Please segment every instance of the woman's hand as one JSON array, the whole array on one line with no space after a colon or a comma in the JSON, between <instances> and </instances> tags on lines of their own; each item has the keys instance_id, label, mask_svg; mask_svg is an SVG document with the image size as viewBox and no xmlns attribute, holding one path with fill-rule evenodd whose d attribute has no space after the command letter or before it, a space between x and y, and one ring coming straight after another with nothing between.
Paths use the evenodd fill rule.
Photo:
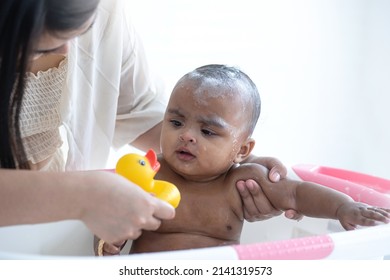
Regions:
<instances>
[{"instance_id":1,"label":"woman's hand","mask_svg":"<svg viewBox=\"0 0 390 280\"><path fill-rule=\"evenodd\" d=\"M154 197L129 181L121 176L107 172L101 171L83 172L88 174L84 180L84 184L88 184L87 191L81 193L85 196L84 204L84 210L80 219L83 220L90 230L101 239L110 244L115 244L121 240L134 239L138 238L143 230L156 230L160 225L162 219L171 219L175 216L175 211L173 207L167 203Z\"/></svg>"},{"instance_id":2,"label":"woman's hand","mask_svg":"<svg viewBox=\"0 0 390 280\"><path fill-rule=\"evenodd\" d=\"M259 185L253 180L250 179L245 181L238 181L236 186L241 196L244 206L244 218L249 222L262 221L279 215L283 212L277 209L271 204ZM269 170L268 177L270 181L277 182L281 179L286 178L287 172L286 168L278 159L270 157L257 157L252 155L246 159L245 162L257 163L264 166ZM294 210L285 210L285 217L290 219L299 220L303 217Z\"/></svg>"},{"instance_id":3,"label":"woman's hand","mask_svg":"<svg viewBox=\"0 0 390 280\"><path fill-rule=\"evenodd\" d=\"M283 211L275 209L255 180L250 179L246 181L237 181L237 188L241 196L244 206L244 218L249 222L253 222L265 220L276 216L280 215ZM291 219L297 220L301 220L303 216L294 210L285 210L285 217Z\"/></svg>"},{"instance_id":4,"label":"woman's hand","mask_svg":"<svg viewBox=\"0 0 390 280\"><path fill-rule=\"evenodd\" d=\"M263 192L260 186L254 180L250 179L246 181L238 181L236 186L241 196L243 202L244 208L244 218L249 222L261 221L280 215L282 211L275 209L270 202L266 196Z\"/></svg>"}]
</instances>

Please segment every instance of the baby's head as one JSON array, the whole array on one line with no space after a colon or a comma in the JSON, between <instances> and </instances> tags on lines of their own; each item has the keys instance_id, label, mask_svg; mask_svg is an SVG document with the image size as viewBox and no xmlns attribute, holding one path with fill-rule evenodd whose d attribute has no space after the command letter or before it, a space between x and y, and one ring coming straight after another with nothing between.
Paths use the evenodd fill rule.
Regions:
<instances>
[{"instance_id":1,"label":"baby's head","mask_svg":"<svg viewBox=\"0 0 390 280\"><path fill-rule=\"evenodd\" d=\"M240 162L248 156L254 145L254 140L249 137L253 132L260 114L261 103L259 94L255 84L246 74L237 68L224 65L207 65L198 68L184 75L177 83L174 88L169 101L163 124L161 147L165 158L171 153L179 157L181 162L180 169L196 160L201 163L215 161L215 172L223 172L233 164ZM198 166L192 167L196 170L203 169Z\"/></svg>"},{"instance_id":2,"label":"baby's head","mask_svg":"<svg viewBox=\"0 0 390 280\"><path fill-rule=\"evenodd\" d=\"M244 72L237 68L224 65L213 64L203 66L196 69L182 77L177 83L173 91L172 97L177 93L176 89L179 87L192 87L193 90L181 92L181 94L185 93L193 96L192 100L196 102L200 107L203 105L207 106L207 100L212 99L219 100L220 103L227 111L242 118L241 128L245 127L249 137L253 133L260 114L261 105L260 96L257 88L253 81Z\"/></svg>"}]
</instances>

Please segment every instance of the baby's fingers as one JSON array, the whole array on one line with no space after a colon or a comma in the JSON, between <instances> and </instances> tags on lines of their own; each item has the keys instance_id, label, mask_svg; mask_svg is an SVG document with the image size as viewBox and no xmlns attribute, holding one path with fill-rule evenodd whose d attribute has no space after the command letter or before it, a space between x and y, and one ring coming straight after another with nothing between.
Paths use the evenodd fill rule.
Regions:
<instances>
[{"instance_id":1,"label":"baby's fingers","mask_svg":"<svg viewBox=\"0 0 390 280\"><path fill-rule=\"evenodd\" d=\"M390 221L390 209L379 208L375 207L368 207L362 211L362 215L366 218L363 222L367 222L362 224L365 225L374 225L376 220L377 221L384 223L389 223Z\"/></svg>"}]
</instances>

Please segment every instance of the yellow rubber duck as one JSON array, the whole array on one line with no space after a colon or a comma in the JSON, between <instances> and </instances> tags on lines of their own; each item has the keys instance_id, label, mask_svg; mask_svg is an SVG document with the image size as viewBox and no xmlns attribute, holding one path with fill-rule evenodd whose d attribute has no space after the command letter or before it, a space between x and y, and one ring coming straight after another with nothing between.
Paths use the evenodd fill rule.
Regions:
<instances>
[{"instance_id":1,"label":"yellow rubber duck","mask_svg":"<svg viewBox=\"0 0 390 280\"><path fill-rule=\"evenodd\" d=\"M147 192L154 194L158 198L168 202L175 208L178 206L181 198L179 191L175 185L166 181L158 180L153 180L160 167L160 163L158 162L156 153L150 149L145 156L133 153L122 156L118 161L116 167L116 173L121 175L139 186Z\"/></svg>"}]
</instances>

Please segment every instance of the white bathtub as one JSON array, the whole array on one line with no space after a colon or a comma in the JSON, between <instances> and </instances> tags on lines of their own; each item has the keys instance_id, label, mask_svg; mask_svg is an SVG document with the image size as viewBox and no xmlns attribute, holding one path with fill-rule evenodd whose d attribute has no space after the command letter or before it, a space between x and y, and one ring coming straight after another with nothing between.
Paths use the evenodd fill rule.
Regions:
<instances>
[{"instance_id":1,"label":"white bathtub","mask_svg":"<svg viewBox=\"0 0 390 280\"><path fill-rule=\"evenodd\" d=\"M127 255L129 244L124 248L121 257L128 258L161 258L163 254L163 258L191 259L195 257L207 259L225 259L256 258L313 259L325 258L330 259L388 259L390 255L390 225L383 225L346 232L342 229L338 221L323 219L305 218L299 222L286 219L283 215L266 221L253 223L245 223L241 239L242 246L238 247L233 246L205 249L198 249L196 254L191 250L165 253L133 255ZM81 222L75 221L64 221L55 223L6 227L0 228L0 259L27 259L42 258L93 257L93 236ZM318 248L317 244L322 244L325 249ZM254 252L255 255L249 256L247 252ZM268 250L270 254L262 254ZM273 253L279 251L279 256ZM308 251L306 255L301 252Z\"/></svg>"},{"instance_id":2,"label":"white bathtub","mask_svg":"<svg viewBox=\"0 0 390 280\"><path fill-rule=\"evenodd\" d=\"M153 254L127 255L128 247L124 249L121 257L128 258L147 259L176 259L246 259L250 258L263 259L363 259L387 259L390 255L390 225L382 225L348 232L340 231L340 227L337 221L320 219L305 218L299 222L287 220L283 217L278 217L267 221L250 224L245 224L242 239L242 246L238 248L230 246L206 249L198 249L195 255L193 250ZM29 226L21 226L0 228L0 259L35 259L79 257L86 258L93 256L92 244L93 236L82 223L75 221L53 223ZM316 254L318 248L313 245L313 237L315 243L327 241L323 244L329 247L326 253ZM248 257L247 253L237 252L243 248L247 251L253 251L255 255ZM309 251L307 255L300 254L296 257L295 253L303 250ZM279 256L274 254L279 250Z\"/></svg>"}]
</instances>

